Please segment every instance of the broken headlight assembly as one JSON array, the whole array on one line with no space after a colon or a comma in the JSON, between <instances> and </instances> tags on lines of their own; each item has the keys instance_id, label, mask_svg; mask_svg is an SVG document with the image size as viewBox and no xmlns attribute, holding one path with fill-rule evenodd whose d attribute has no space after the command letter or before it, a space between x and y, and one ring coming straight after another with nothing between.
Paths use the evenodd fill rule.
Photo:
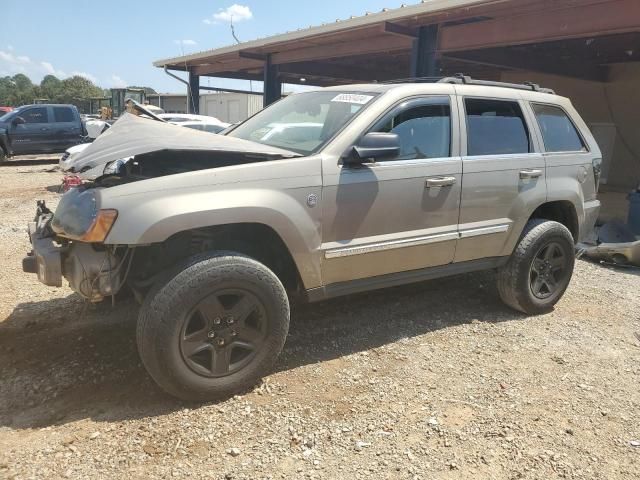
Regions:
<instances>
[{"instance_id":1,"label":"broken headlight assembly","mask_svg":"<svg viewBox=\"0 0 640 480\"><path fill-rule=\"evenodd\" d=\"M113 209L100 209L96 189L87 189L73 188L62 197L53 217L51 225L53 230L58 236L74 240L91 243L103 242L106 238L117 218L118 212Z\"/></svg>"},{"instance_id":2,"label":"broken headlight assembly","mask_svg":"<svg viewBox=\"0 0 640 480\"><path fill-rule=\"evenodd\" d=\"M121 175L126 162L121 159L107 163L103 171L103 175Z\"/></svg>"}]
</instances>

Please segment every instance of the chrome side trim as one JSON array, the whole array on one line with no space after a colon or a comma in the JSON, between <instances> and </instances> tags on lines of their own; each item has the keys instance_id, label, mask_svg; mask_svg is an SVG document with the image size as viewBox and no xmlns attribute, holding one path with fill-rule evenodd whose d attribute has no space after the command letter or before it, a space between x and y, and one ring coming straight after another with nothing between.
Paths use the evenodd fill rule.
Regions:
<instances>
[{"instance_id":1,"label":"chrome side trim","mask_svg":"<svg viewBox=\"0 0 640 480\"><path fill-rule=\"evenodd\" d=\"M510 225L497 225L487 227L475 228L467 230L460 231L460 238L466 238L478 236L485 235L508 232Z\"/></svg>"},{"instance_id":2,"label":"chrome side trim","mask_svg":"<svg viewBox=\"0 0 640 480\"><path fill-rule=\"evenodd\" d=\"M349 247L341 247L325 251L325 258L329 259L334 258L350 256L381 251L415 246L452 240L458 239L458 232L451 232L449 233L437 234L425 236L367 244L359 246Z\"/></svg>"},{"instance_id":3,"label":"chrome side trim","mask_svg":"<svg viewBox=\"0 0 640 480\"><path fill-rule=\"evenodd\" d=\"M337 258L402 248L424 245L428 244L478 236L507 232L511 225L504 224L470 229L459 232L451 232L387 241L347 247L341 247L325 250L324 255L327 259Z\"/></svg>"}]
</instances>

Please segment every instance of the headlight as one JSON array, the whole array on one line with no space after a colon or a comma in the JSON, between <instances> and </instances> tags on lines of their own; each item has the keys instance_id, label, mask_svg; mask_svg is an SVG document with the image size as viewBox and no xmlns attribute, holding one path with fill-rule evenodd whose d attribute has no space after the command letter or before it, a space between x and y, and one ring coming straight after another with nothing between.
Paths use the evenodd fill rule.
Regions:
<instances>
[{"instance_id":1,"label":"headlight","mask_svg":"<svg viewBox=\"0 0 640 480\"><path fill-rule=\"evenodd\" d=\"M103 175L117 175L121 173L121 169L126 164L125 160L120 159L107 163L103 171Z\"/></svg>"},{"instance_id":2,"label":"headlight","mask_svg":"<svg viewBox=\"0 0 640 480\"><path fill-rule=\"evenodd\" d=\"M51 223L53 230L61 237L87 242L103 242L106 238L117 218L117 211L112 209L99 209L95 189L82 190L78 188L73 188L62 197Z\"/></svg>"},{"instance_id":3,"label":"headlight","mask_svg":"<svg viewBox=\"0 0 640 480\"><path fill-rule=\"evenodd\" d=\"M91 243L98 242L103 242L106 238L117 218L118 212L114 209L103 209L98 211L97 216L87 232L78 240Z\"/></svg>"}]
</instances>

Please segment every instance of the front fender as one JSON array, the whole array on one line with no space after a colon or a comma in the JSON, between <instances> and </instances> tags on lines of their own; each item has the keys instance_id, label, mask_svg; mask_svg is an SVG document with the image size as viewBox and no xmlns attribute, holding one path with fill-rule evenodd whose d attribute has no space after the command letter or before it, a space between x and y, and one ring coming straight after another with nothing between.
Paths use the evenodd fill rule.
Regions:
<instances>
[{"instance_id":1,"label":"front fender","mask_svg":"<svg viewBox=\"0 0 640 480\"><path fill-rule=\"evenodd\" d=\"M147 194L136 201L129 197L117 197L109 200L108 208L116 208L120 215L104 243L111 244L142 245L162 242L174 234L187 230L214 226L243 223L254 223L263 224L271 228L280 236L293 258L306 288L312 288L321 285L319 247L321 243L320 207L308 207L306 201L308 195L315 194L320 199L320 186L276 190L265 188L239 188L215 190L200 190L186 189L166 195L161 192L151 195Z\"/></svg>"}]
</instances>

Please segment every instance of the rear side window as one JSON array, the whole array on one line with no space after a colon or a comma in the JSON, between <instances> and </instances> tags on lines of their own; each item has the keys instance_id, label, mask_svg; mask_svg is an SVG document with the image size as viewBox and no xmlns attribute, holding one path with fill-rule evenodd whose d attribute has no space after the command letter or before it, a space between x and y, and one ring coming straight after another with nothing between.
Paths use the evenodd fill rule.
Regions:
<instances>
[{"instance_id":1,"label":"rear side window","mask_svg":"<svg viewBox=\"0 0 640 480\"><path fill-rule=\"evenodd\" d=\"M537 104L532 104L533 109L543 137L546 152L567 152L588 151L583 141L573 123L561 108L549 105Z\"/></svg>"},{"instance_id":2,"label":"rear side window","mask_svg":"<svg viewBox=\"0 0 640 480\"><path fill-rule=\"evenodd\" d=\"M487 99L481 99L465 98L465 105L467 120L467 148L469 156L512 154L529 153L531 150L528 130L521 108L517 102Z\"/></svg>"},{"instance_id":3,"label":"rear side window","mask_svg":"<svg viewBox=\"0 0 640 480\"><path fill-rule=\"evenodd\" d=\"M19 113L19 116L23 118L26 124L41 123L48 123L48 113L46 107L37 107L35 108L29 108L24 111Z\"/></svg>"},{"instance_id":4,"label":"rear side window","mask_svg":"<svg viewBox=\"0 0 640 480\"><path fill-rule=\"evenodd\" d=\"M74 122L75 119L73 113L72 109L68 107L53 107L54 115L55 122Z\"/></svg>"}]
</instances>

